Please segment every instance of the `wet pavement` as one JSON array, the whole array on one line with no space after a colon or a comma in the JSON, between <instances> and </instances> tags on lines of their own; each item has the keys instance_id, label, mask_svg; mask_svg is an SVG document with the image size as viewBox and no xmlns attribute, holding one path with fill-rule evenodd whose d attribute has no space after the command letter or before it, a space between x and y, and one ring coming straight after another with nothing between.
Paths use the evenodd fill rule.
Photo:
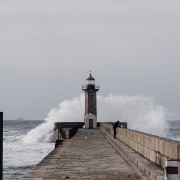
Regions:
<instances>
[{"instance_id":1,"label":"wet pavement","mask_svg":"<svg viewBox=\"0 0 180 180\"><path fill-rule=\"evenodd\" d=\"M39 180L43 179L47 180L70 179L102 179L111 180L109 179L128 180L138 180L142 179L131 167L127 162L109 142L102 133L100 129L94 129L90 130L79 129L75 136L73 138L65 140L62 145L60 145L47 156L39 163L27 174L22 178L25 180Z\"/></svg>"}]
</instances>

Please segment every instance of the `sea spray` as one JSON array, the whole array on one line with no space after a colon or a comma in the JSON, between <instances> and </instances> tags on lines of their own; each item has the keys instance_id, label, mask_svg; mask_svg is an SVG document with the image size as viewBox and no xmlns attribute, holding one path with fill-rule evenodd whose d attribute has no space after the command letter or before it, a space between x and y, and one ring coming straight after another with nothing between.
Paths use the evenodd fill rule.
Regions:
<instances>
[{"instance_id":1,"label":"sea spray","mask_svg":"<svg viewBox=\"0 0 180 180\"><path fill-rule=\"evenodd\" d=\"M54 122L70 122L68 121L75 122L83 122L84 98L85 97L81 94L80 96L76 97L71 100L65 100L61 102L57 108L54 108L50 111L45 119L45 123L41 124L27 133L27 135L21 140L26 143L46 142L52 142L53 136L52 138L53 134Z\"/></svg>"},{"instance_id":2,"label":"sea spray","mask_svg":"<svg viewBox=\"0 0 180 180\"><path fill-rule=\"evenodd\" d=\"M127 122L128 124L128 128L131 129L140 131L144 132L161 136L165 136L165 132L167 127L165 119L166 110L165 109L162 105L157 104L152 97L146 97L142 95L136 96L120 96L110 95L106 97L99 96L98 99L98 120L106 122L111 121L115 122L115 121L119 120L120 121Z\"/></svg>"},{"instance_id":3,"label":"sea spray","mask_svg":"<svg viewBox=\"0 0 180 180\"><path fill-rule=\"evenodd\" d=\"M166 112L165 108L161 105L157 104L154 99L150 97L146 97L142 95L134 96L109 95L104 97L102 96L97 96L97 116L98 122L114 122L118 120L128 123L128 128L144 132L161 136L165 136L166 126L165 116ZM24 142L32 143L39 142L51 142L53 134L54 122L83 122L84 108L84 96L82 93L80 96L76 97L71 100L66 100L60 103L58 107L51 110L45 119L45 122L28 132L26 136L23 139Z\"/></svg>"}]
</instances>

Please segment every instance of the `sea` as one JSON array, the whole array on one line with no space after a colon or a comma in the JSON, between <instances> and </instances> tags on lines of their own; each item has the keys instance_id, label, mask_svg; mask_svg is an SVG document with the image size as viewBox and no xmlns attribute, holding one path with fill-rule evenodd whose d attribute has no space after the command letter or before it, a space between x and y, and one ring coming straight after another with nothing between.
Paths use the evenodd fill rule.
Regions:
<instances>
[{"instance_id":1,"label":"sea","mask_svg":"<svg viewBox=\"0 0 180 180\"><path fill-rule=\"evenodd\" d=\"M6 180L16 180L21 179L21 177L25 174L36 164L40 161L48 154L54 149L54 143L43 143L45 142L31 143L25 142L22 140L25 135L32 129L33 129L39 125L44 123L44 121L40 120L4 120L3 139L3 179Z\"/></svg>"},{"instance_id":2,"label":"sea","mask_svg":"<svg viewBox=\"0 0 180 180\"><path fill-rule=\"evenodd\" d=\"M3 147L4 145L3 157L4 155L3 163L4 169L3 174L4 180L14 180L21 179L23 175L24 175L36 165L42 159L54 149L54 143L40 142L30 143L22 141L23 138L28 132L41 124L45 123L44 122L43 120L5 120L4 122ZM176 140L180 140L180 120L169 120L168 122L167 120L168 127L166 133L166 137L168 137Z\"/></svg>"}]
</instances>

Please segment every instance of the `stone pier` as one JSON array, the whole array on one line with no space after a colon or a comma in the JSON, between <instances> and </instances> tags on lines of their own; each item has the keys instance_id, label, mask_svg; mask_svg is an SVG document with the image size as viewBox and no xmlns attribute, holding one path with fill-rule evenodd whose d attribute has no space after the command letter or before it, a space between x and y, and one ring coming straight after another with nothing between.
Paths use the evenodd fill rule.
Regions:
<instances>
[{"instance_id":1,"label":"stone pier","mask_svg":"<svg viewBox=\"0 0 180 180\"><path fill-rule=\"evenodd\" d=\"M113 132L112 123L99 123L100 127L96 129L82 129L78 127L76 130L69 128L69 133L67 133L63 126L58 127L54 130L60 144L47 156L40 162L28 173L22 178L25 180L42 180L75 179L85 179L126 180L141 180L139 179L148 180L164 180L164 173L165 163L167 159L173 159L178 160L178 168L180 172L180 142L152 135L124 128L117 128L116 140L113 137ZM59 129L63 131L66 137L60 136Z\"/></svg>"},{"instance_id":2,"label":"stone pier","mask_svg":"<svg viewBox=\"0 0 180 180\"><path fill-rule=\"evenodd\" d=\"M107 136L104 132L99 129L93 129L89 130L79 129L73 138L66 140L56 148L47 156L40 162L27 174L21 179L26 180L48 180L71 179L75 180L80 179L92 179L96 180L100 179L111 180L109 179L126 180L131 180L150 179L140 169L133 165L132 161L124 155L122 151L118 149L116 145L118 140L112 138L112 136Z\"/></svg>"}]
</instances>

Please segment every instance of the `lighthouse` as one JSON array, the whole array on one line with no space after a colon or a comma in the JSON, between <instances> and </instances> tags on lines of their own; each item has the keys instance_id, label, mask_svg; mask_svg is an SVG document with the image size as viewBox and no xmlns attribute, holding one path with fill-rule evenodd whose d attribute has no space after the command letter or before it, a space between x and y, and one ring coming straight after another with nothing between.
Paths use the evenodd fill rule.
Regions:
<instances>
[{"instance_id":1,"label":"lighthouse","mask_svg":"<svg viewBox=\"0 0 180 180\"><path fill-rule=\"evenodd\" d=\"M96 93L99 89L99 85L95 85L95 80L92 75L91 72L89 76L86 80L87 80L87 84L83 86L82 85L82 89L85 93L85 112L84 117L85 127L90 129L98 127L97 126L97 108Z\"/></svg>"}]
</instances>

